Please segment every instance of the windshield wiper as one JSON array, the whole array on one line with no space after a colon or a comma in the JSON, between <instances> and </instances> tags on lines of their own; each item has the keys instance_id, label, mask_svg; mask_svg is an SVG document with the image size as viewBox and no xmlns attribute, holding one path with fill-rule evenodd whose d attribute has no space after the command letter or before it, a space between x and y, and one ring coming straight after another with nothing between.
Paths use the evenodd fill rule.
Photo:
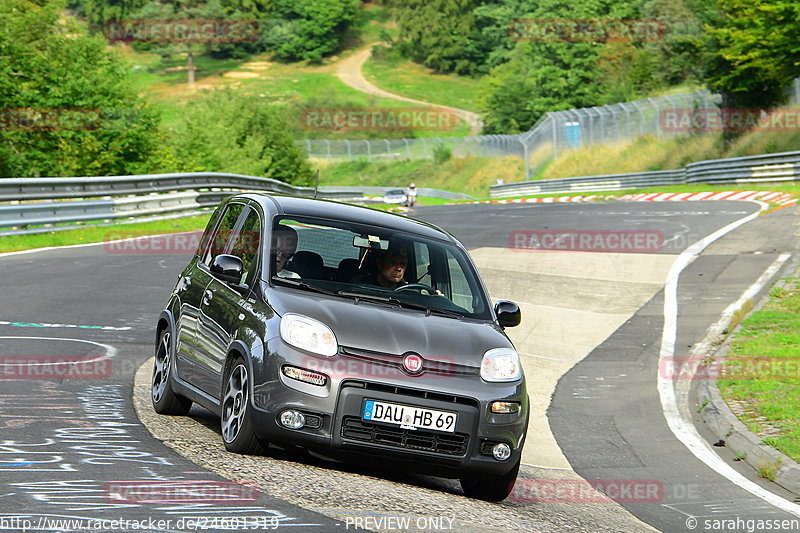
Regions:
<instances>
[{"instance_id":1,"label":"windshield wiper","mask_svg":"<svg viewBox=\"0 0 800 533\"><path fill-rule=\"evenodd\" d=\"M336 293L328 289L290 278L284 278L276 276L272 276L272 281L294 287L330 295L335 295Z\"/></svg>"},{"instance_id":2,"label":"windshield wiper","mask_svg":"<svg viewBox=\"0 0 800 533\"><path fill-rule=\"evenodd\" d=\"M414 302L403 301L393 298L392 301L395 302L404 307L422 310L426 312L426 315L437 314L437 315L460 319L464 317L462 314L449 310L428 306Z\"/></svg>"},{"instance_id":3,"label":"windshield wiper","mask_svg":"<svg viewBox=\"0 0 800 533\"><path fill-rule=\"evenodd\" d=\"M361 300L379 303L388 303L395 304L399 303L396 298L389 297L349 291L338 291L333 294L344 297L352 298L356 301L356 305Z\"/></svg>"},{"instance_id":4,"label":"windshield wiper","mask_svg":"<svg viewBox=\"0 0 800 533\"><path fill-rule=\"evenodd\" d=\"M344 291L339 291L334 294L341 296L354 298L356 303L360 300L392 304L407 308L415 309L424 311L427 315L436 314L441 316L445 316L458 319L464 318L463 315L457 312L428 306L414 302L402 300L392 296L371 295L363 293Z\"/></svg>"}]
</instances>

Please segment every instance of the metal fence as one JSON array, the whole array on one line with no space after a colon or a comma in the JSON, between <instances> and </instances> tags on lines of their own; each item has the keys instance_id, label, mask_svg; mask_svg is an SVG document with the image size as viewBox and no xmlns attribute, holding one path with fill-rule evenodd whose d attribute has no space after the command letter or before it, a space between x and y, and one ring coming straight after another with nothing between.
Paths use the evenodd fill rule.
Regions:
<instances>
[{"instance_id":1,"label":"metal fence","mask_svg":"<svg viewBox=\"0 0 800 533\"><path fill-rule=\"evenodd\" d=\"M800 180L800 152L787 152L783 153L704 161L689 164L684 169L610 175L575 177L556 179L527 181L516 183L491 185L489 195L493 198L503 198L542 194L567 194L585 192L614 191L657 187L668 185L691 184L727 184L768 183Z\"/></svg>"},{"instance_id":2,"label":"metal fence","mask_svg":"<svg viewBox=\"0 0 800 533\"><path fill-rule=\"evenodd\" d=\"M511 135L489 135L470 137L450 137L368 140L302 140L297 142L311 158L334 160L354 160L381 161L409 159L434 159L438 153L455 157L477 156L484 157L518 156L525 159L526 175L527 180L542 166L566 150L602 143L629 141L640 135L671 136L690 133L671 126L665 120L665 112L674 111L717 108L721 100L720 96L704 90L686 94L668 95L638 101L595 107L548 112L528 132Z\"/></svg>"}]
</instances>

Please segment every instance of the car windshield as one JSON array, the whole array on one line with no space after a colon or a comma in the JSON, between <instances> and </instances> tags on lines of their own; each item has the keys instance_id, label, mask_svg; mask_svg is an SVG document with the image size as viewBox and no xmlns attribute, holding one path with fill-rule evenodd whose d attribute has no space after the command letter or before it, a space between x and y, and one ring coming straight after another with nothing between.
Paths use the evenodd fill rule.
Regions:
<instances>
[{"instance_id":1,"label":"car windshield","mask_svg":"<svg viewBox=\"0 0 800 533\"><path fill-rule=\"evenodd\" d=\"M450 243L413 234L347 222L297 217L280 217L273 223L270 256L270 277L273 284L385 305L400 306L456 318L491 319L488 301L469 258L462 249Z\"/></svg>"},{"instance_id":2,"label":"car windshield","mask_svg":"<svg viewBox=\"0 0 800 533\"><path fill-rule=\"evenodd\" d=\"M391 190L386 193L386 196L394 196L406 194L405 193L404 191L400 189L395 189L397 190Z\"/></svg>"}]
</instances>

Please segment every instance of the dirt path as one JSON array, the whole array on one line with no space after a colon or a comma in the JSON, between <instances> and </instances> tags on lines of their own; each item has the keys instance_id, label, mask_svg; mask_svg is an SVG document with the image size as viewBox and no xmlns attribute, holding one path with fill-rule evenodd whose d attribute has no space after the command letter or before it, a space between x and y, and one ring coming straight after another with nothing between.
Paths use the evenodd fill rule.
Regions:
<instances>
[{"instance_id":1,"label":"dirt path","mask_svg":"<svg viewBox=\"0 0 800 533\"><path fill-rule=\"evenodd\" d=\"M482 127L482 122L478 114L470 111L431 103L394 94L379 88L367 81L362 72L362 67L371 55L371 44L351 56L340 61L337 70L337 76L345 84L357 90L368 94L428 106L434 106L452 111L457 116L469 124L471 135L479 135Z\"/></svg>"}]
</instances>

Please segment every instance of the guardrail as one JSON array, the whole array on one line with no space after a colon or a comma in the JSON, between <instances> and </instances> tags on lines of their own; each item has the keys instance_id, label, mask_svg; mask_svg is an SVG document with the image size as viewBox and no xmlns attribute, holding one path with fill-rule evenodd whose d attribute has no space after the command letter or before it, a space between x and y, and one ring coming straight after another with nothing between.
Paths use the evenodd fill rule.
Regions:
<instances>
[{"instance_id":1,"label":"guardrail","mask_svg":"<svg viewBox=\"0 0 800 533\"><path fill-rule=\"evenodd\" d=\"M0 228L6 228L0 235L57 231L77 227L69 224L115 220L136 217L146 217L150 220L195 214L219 204L222 199L237 192L250 190L302 196L314 196L314 189L310 187L296 187L274 179L226 173L181 173L133 176L67 178L24 178L0 179L0 201L11 202L0 206ZM354 200L363 198L363 193L352 188L320 187L317 197L327 199Z\"/></svg>"},{"instance_id":2,"label":"guardrail","mask_svg":"<svg viewBox=\"0 0 800 533\"><path fill-rule=\"evenodd\" d=\"M800 180L800 152L781 153L697 162L687 165L684 169L659 171L527 181L507 184L498 184L490 186L490 197L497 198L544 194L565 194L579 192L613 191L649 188L668 185L697 184L765 183Z\"/></svg>"},{"instance_id":3,"label":"guardrail","mask_svg":"<svg viewBox=\"0 0 800 533\"><path fill-rule=\"evenodd\" d=\"M78 223L110 223L115 220L132 218L153 220L198 214L219 204L225 197L237 192L252 190L299 196L314 196L314 189L310 187L297 187L274 179L226 173L181 173L132 176L65 178L26 178L0 179L0 202L10 202L0 206L0 235L49 232L76 228ZM324 186L319 188L317 197L327 199L362 201L365 194L382 195L387 191L399 187L344 187ZM475 199L468 195L420 187L417 194L448 199Z\"/></svg>"}]
</instances>

